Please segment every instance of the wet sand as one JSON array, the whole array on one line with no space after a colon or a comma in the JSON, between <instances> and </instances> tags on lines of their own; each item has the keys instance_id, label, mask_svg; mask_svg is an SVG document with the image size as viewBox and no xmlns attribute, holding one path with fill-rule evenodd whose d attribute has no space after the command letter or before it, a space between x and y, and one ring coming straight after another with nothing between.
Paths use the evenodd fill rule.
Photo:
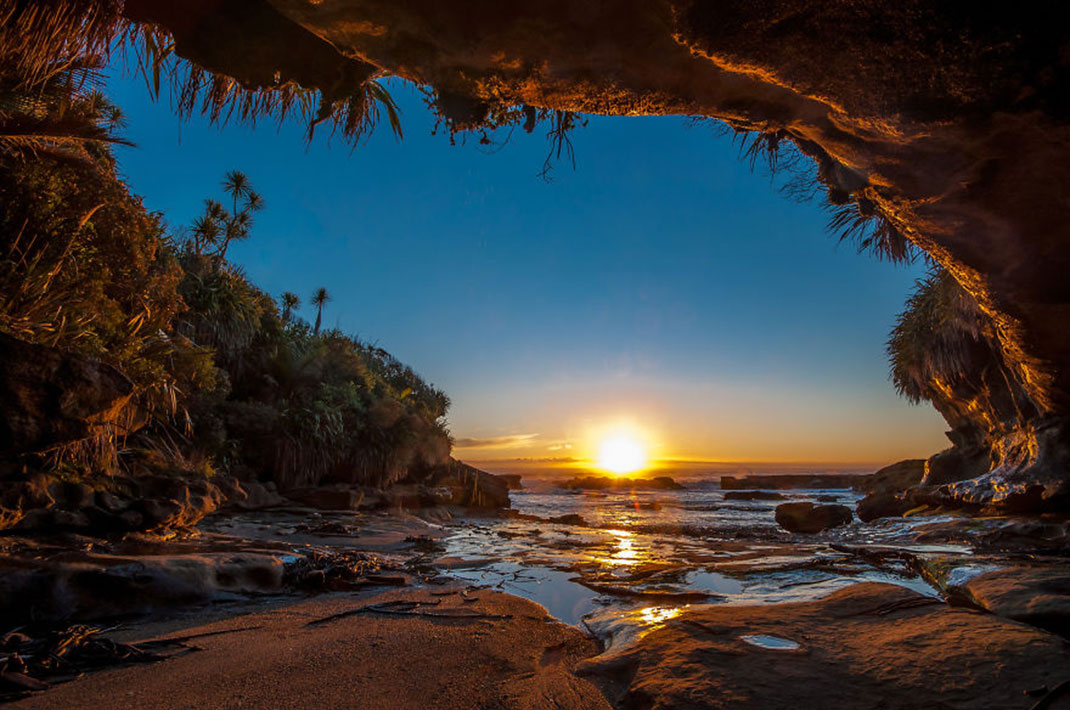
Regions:
<instances>
[{"instance_id":1,"label":"wet sand","mask_svg":"<svg viewBox=\"0 0 1070 710\"><path fill-rule=\"evenodd\" d=\"M599 652L596 644L579 630L551 619L542 607L512 595L453 587L402 590L370 595L332 595L139 639L180 637L230 631L189 641L199 649L152 665L127 666L90 675L11 705L16 708L91 709L108 708L152 708L162 710L250 707L255 708L558 708L602 709L611 707L594 684L571 673L576 663ZM368 611L330 618L376 604L383 612Z\"/></svg>"}]
</instances>

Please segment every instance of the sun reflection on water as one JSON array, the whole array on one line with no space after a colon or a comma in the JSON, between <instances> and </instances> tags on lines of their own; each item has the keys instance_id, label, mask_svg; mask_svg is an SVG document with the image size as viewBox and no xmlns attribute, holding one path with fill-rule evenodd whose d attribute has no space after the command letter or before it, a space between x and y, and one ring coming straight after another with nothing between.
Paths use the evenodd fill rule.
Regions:
<instances>
[{"instance_id":1,"label":"sun reflection on water","mask_svg":"<svg viewBox=\"0 0 1070 710\"><path fill-rule=\"evenodd\" d=\"M662 624L680 615L686 607L655 607L646 607L640 611L640 618L644 624L652 626Z\"/></svg>"},{"instance_id":2,"label":"sun reflection on water","mask_svg":"<svg viewBox=\"0 0 1070 710\"><path fill-rule=\"evenodd\" d=\"M639 551L635 547L632 533L624 531L612 531L617 537L617 550L612 556L614 561L619 564L632 565L638 562Z\"/></svg>"}]
</instances>

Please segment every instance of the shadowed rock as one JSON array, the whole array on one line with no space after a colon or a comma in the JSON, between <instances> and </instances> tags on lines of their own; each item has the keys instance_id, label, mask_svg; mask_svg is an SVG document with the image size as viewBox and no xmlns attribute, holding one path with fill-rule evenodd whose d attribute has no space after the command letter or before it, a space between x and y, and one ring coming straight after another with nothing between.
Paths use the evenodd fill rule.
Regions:
<instances>
[{"instance_id":1,"label":"shadowed rock","mask_svg":"<svg viewBox=\"0 0 1070 710\"><path fill-rule=\"evenodd\" d=\"M65 353L56 349L27 343L0 332L0 458L41 450L90 438L107 432L117 424L119 414L133 393L133 383L111 365Z\"/></svg>"},{"instance_id":2,"label":"shadowed rock","mask_svg":"<svg viewBox=\"0 0 1070 710\"><path fill-rule=\"evenodd\" d=\"M797 502L778 505L775 510L775 520L782 527L790 532L805 533L816 533L842 525L850 524L853 519L850 509L842 505L815 505L809 502Z\"/></svg>"}]
</instances>

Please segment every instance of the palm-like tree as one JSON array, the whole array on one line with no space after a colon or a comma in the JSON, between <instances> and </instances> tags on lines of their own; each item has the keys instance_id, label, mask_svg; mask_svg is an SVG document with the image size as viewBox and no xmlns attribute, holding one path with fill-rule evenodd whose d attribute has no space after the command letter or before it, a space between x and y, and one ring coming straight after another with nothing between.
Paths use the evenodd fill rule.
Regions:
<instances>
[{"instance_id":1,"label":"palm-like tree","mask_svg":"<svg viewBox=\"0 0 1070 710\"><path fill-rule=\"evenodd\" d=\"M282 311L281 315L284 322L289 323L292 317L293 311L300 307L300 299L295 293L287 291L283 293L281 297Z\"/></svg>"},{"instance_id":2,"label":"palm-like tree","mask_svg":"<svg viewBox=\"0 0 1070 710\"><path fill-rule=\"evenodd\" d=\"M224 191L232 197L232 208L229 214L219 205L223 213L219 219L222 229L222 240L217 253L220 258L225 258L230 242L248 238L253 223L252 213L260 210L264 207L263 199L252 188L249 178L242 171L232 170L226 173L222 186Z\"/></svg>"},{"instance_id":3,"label":"palm-like tree","mask_svg":"<svg viewBox=\"0 0 1070 710\"><path fill-rule=\"evenodd\" d=\"M252 213L263 208L264 204L263 199L252 189L248 177L239 171L228 171L222 184L223 189L232 199L232 205L229 210L218 200L206 199L204 213L194 221L191 230L191 238L189 244L195 254L200 255L211 252L218 260L224 260L231 241L245 239L249 237L253 223Z\"/></svg>"},{"instance_id":4,"label":"palm-like tree","mask_svg":"<svg viewBox=\"0 0 1070 710\"><path fill-rule=\"evenodd\" d=\"M332 299L326 288L320 286L314 293L311 300L312 305L317 309L317 313L314 328L314 334L318 335L320 331L322 318L322 310L325 304Z\"/></svg>"}]
</instances>

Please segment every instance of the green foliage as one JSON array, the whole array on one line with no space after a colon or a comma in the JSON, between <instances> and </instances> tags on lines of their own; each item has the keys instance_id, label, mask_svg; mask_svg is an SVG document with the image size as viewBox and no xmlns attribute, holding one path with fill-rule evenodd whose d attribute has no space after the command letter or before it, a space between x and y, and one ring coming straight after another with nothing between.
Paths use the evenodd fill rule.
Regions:
<instances>
[{"instance_id":1,"label":"green foliage","mask_svg":"<svg viewBox=\"0 0 1070 710\"><path fill-rule=\"evenodd\" d=\"M316 309L317 313L314 328L314 334L318 335L320 331L322 320L323 306L333 299L325 287L319 287L313 294L310 300L312 304Z\"/></svg>"},{"instance_id":2,"label":"green foliage","mask_svg":"<svg viewBox=\"0 0 1070 710\"><path fill-rule=\"evenodd\" d=\"M898 317L887 344L892 380L898 392L913 403L932 398L932 389L960 380L976 369L973 363L978 350L986 349L987 323L976 303L947 271L938 269L917 282L915 291L909 298L905 309Z\"/></svg>"},{"instance_id":3,"label":"green foliage","mask_svg":"<svg viewBox=\"0 0 1070 710\"><path fill-rule=\"evenodd\" d=\"M450 441L444 418L449 399L384 351L333 330L321 332L322 309L331 297L322 287L311 298L318 312L314 329L293 316L300 299L290 292L283 296L283 311L226 259L228 244L253 234L252 214L264 205L244 173L229 171L223 182L224 200L207 200L205 211L177 246L166 234L159 216L148 213L117 176L107 141L81 143L77 156L38 148L30 161L18 149L0 150L0 332L101 359L116 366L134 381L136 396L122 419L136 433L125 442L111 434L52 450L46 464L68 476L85 477L94 471L126 467L209 472L222 469L273 479L284 489L333 479L381 486L404 475L412 464L441 462L448 454ZM80 120L98 122L98 114L86 112Z\"/></svg>"}]
</instances>

